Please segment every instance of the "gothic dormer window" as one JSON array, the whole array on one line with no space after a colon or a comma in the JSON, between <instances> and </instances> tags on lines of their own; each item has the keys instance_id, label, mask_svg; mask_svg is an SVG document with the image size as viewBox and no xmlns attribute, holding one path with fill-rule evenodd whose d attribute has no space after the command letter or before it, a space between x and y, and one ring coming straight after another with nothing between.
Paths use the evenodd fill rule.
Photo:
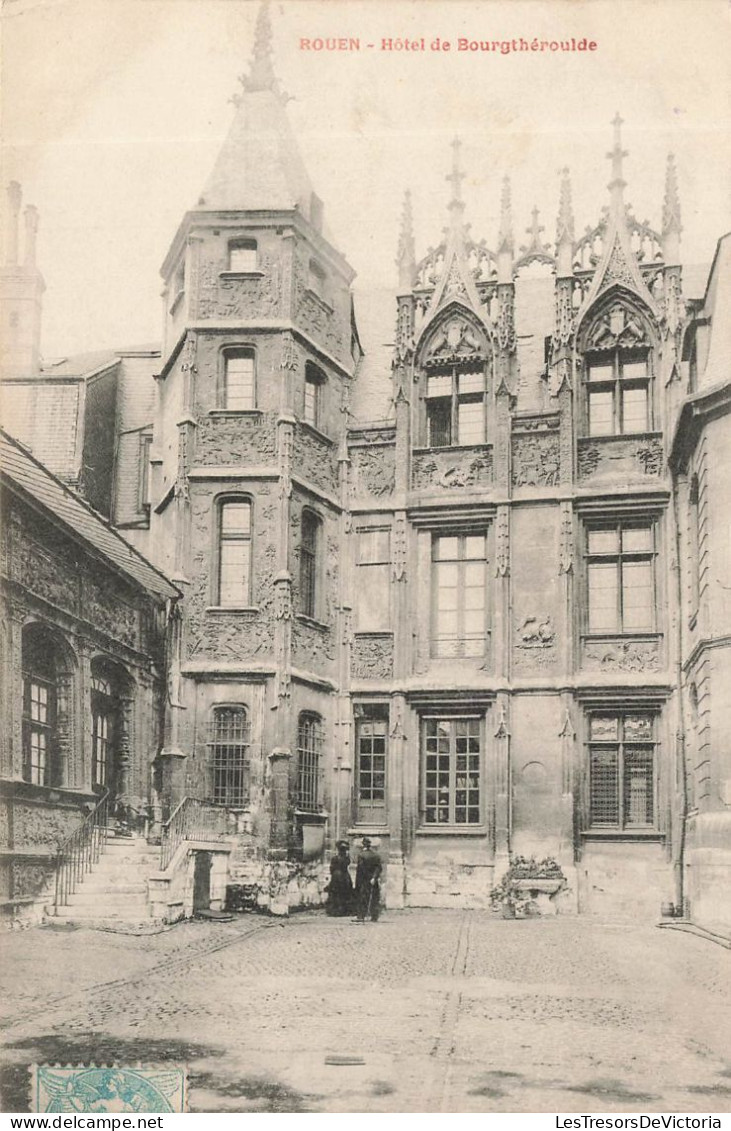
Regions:
<instances>
[{"instance_id":1,"label":"gothic dormer window","mask_svg":"<svg viewBox=\"0 0 731 1131\"><path fill-rule=\"evenodd\" d=\"M228 270L233 273L251 273L256 271L258 266L258 250L256 240L242 239L229 242L228 253Z\"/></svg>"},{"instance_id":2,"label":"gothic dormer window","mask_svg":"<svg viewBox=\"0 0 731 1131\"><path fill-rule=\"evenodd\" d=\"M616 304L594 322L587 337L583 368L586 411L586 430L589 436L604 436L645 433L653 429L652 380L652 361L649 337L644 321L637 314L620 304Z\"/></svg>"},{"instance_id":3,"label":"gothic dormer window","mask_svg":"<svg viewBox=\"0 0 731 1131\"><path fill-rule=\"evenodd\" d=\"M423 442L430 447L472 446L486 443L486 408L487 378L486 347L482 334L463 316L455 314L440 325L432 335L422 356L425 411L425 418Z\"/></svg>"}]
</instances>

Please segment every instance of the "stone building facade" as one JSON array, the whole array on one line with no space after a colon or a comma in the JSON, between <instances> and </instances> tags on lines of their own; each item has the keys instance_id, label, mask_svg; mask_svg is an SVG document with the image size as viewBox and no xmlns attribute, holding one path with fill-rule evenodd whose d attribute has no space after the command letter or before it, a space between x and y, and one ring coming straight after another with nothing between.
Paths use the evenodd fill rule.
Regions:
<instances>
[{"instance_id":1,"label":"stone building facade","mask_svg":"<svg viewBox=\"0 0 731 1131\"><path fill-rule=\"evenodd\" d=\"M228 137L195 209L185 214L163 265L165 322L160 359L135 365L135 379L151 398L127 428L117 419L112 517L183 594L168 624L167 708L157 768L163 818L188 797L228 809L233 832L227 880L260 885L261 902L275 911L322 899L327 854L337 839L379 838L389 906L487 906L491 890L517 856L557 862L567 880L562 909L652 919L663 903L706 919L731 919L728 900L731 724L723 693L728 653L728 315L723 300L731 281L727 239L721 242L704 300L684 288L680 256L681 221L674 162L668 159L659 228L636 220L626 203L620 120L615 118L608 203L595 227L575 232L568 171L561 176L556 241L549 243L535 211L526 244L516 246L507 179L495 249L468 232L459 143L455 141L445 236L425 257L416 256L409 196L402 217L397 288L385 306L353 302L353 270L331 241L289 123L272 63L266 4Z\"/></svg>"}]
</instances>

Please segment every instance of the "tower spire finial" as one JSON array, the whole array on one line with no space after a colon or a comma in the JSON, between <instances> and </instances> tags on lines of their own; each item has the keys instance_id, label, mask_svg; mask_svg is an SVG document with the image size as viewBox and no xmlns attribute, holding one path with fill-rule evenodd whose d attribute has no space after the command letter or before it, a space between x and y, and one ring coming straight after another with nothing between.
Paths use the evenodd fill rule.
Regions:
<instances>
[{"instance_id":1,"label":"tower spire finial","mask_svg":"<svg viewBox=\"0 0 731 1131\"><path fill-rule=\"evenodd\" d=\"M460 164L461 148L461 140L456 136L451 143L453 150L452 170L445 178L452 185L452 193L448 208L452 219L453 228L460 228L465 205L461 195L461 182L464 178L464 174L461 170Z\"/></svg>"},{"instance_id":2,"label":"tower spire finial","mask_svg":"<svg viewBox=\"0 0 731 1131\"><path fill-rule=\"evenodd\" d=\"M564 167L561 171L561 177L558 216L557 220L556 239L557 245L574 241L574 219L570 175L568 167Z\"/></svg>"},{"instance_id":3,"label":"tower spire finial","mask_svg":"<svg viewBox=\"0 0 731 1131\"><path fill-rule=\"evenodd\" d=\"M269 8L269 0L261 0L256 22L254 43L248 75L241 76L240 80L244 90L251 92L269 90L279 93L278 82L273 68L272 53L272 32Z\"/></svg>"},{"instance_id":4,"label":"tower spire finial","mask_svg":"<svg viewBox=\"0 0 731 1131\"><path fill-rule=\"evenodd\" d=\"M612 122L614 130L614 141L612 150L607 154L611 161L611 180L608 186L610 190L612 207L615 212L620 212L623 206L623 191L626 185L623 175L623 159L629 154L622 148L621 129L623 121L618 111Z\"/></svg>"},{"instance_id":5,"label":"tower spire finial","mask_svg":"<svg viewBox=\"0 0 731 1131\"><path fill-rule=\"evenodd\" d=\"M498 252L508 251L512 254L514 246L512 223L511 188L510 178L506 175L503 179L501 197L500 227L498 241Z\"/></svg>"},{"instance_id":6,"label":"tower spire finial","mask_svg":"<svg viewBox=\"0 0 731 1131\"><path fill-rule=\"evenodd\" d=\"M672 231L678 234L682 231L680 203L678 188L677 172L674 155L670 153L667 159L664 200L663 205L663 216L662 229L663 235Z\"/></svg>"},{"instance_id":7,"label":"tower spire finial","mask_svg":"<svg viewBox=\"0 0 731 1131\"><path fill-rule=\"evenodd\" d=\"M397 257L397 264L399 271L399 287L401 292L406 293L412 289L415 266L415 247L413 231L413 219L411 193L407 188L405 193L402 214Z\"/></svg>"}]
</instances>

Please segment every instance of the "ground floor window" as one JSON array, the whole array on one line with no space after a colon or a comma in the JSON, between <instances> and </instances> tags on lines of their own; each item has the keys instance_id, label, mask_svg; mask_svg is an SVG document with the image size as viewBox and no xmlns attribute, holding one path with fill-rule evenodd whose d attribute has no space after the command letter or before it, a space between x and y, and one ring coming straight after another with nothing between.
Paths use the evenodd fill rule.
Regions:
<instances>
[{"instance_id":1,"label":"ground floor window","mask_svg":"<svg viewBox=\"0 0 731 1131\"><path fill-rule=\"evenodd\" d=\"M214 707L209 745L210 775L210 799L215 803L235 808L247 806L249 799L249 729L246 709L241 706Z\"/></svg>"},{"instance_id":2,"label":"ground floor window","mask_svg":"<svg viewBox=\"0 0 731 1131\"><path fill-rule=\"evenodd\" d=\"M471 825L481 823L481 778L482 730L480 717L463 718L426 718L423 722L423 816L425 825Z\"/></svg>"},{"instance_id":3,"label":"ground floor window","mask_svg":"<svg viewBox=\"0 0 731 1131\"><path fill-rule=\"evenodd\" d=\"M320 768L320 761L322 749L322 722L319 715L311 713L302 713L299 718L297 747L298 751L296 803L299 809L310 812L318 811L320 806L319 790Z\"/></svg>"},{"instance_id":4,"label":"ground floor window","mask_svg":"<svg viewBox=\"0 0 731 1131\"><path fill-rule=\"evenodd\" d=\"M388 725L388 708L373 707L362 708L363 714L356 721L356 763L357 819L359 823L381 824L386 822L386 788Z\"/></svg>"},{"instance_id":5,"label":"ground floor window","mask_svg":"<svg viewBox=\"0 0 731 1131\"><path fill-rule=\"evenodd\" d=\"M653 827L655 822L655 721L653 715L636 713L596 713L589 717L589 824L591 828L624 829Z\"/></svg>"}]
</instances>

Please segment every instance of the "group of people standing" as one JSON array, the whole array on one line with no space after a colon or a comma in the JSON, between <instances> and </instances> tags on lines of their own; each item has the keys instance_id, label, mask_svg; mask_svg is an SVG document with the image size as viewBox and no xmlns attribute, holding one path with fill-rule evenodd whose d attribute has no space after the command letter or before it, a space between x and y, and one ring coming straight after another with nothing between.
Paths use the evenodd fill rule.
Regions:
<instances>
[{"instance_id":1,"label":"group of people standing","mask_svg":"<svg viewBox=\"0 0 731 1131\"><path fill-rule=\"evenodd\" d=\"M339 840L336 845L337 851L330 864L330 880L326 889L327 893L326 912L332 916L346 916L355 912L355 921L364 922L367 917L376 922L380 913L380 880L382 872L382 862L368 837L363 837L356 865L355 884L351 880L349 842Z\"/></svg>"}]
</instances>

